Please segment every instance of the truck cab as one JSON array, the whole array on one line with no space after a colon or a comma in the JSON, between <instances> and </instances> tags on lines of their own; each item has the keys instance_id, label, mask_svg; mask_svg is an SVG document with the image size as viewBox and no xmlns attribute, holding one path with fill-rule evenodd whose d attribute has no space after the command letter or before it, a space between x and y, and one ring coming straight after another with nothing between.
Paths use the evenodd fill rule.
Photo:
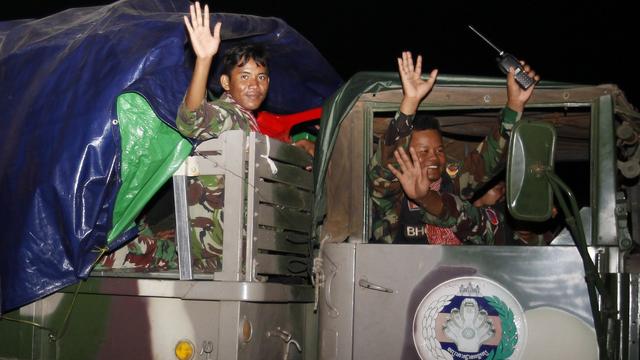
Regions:
<instances>
[{"instance_id":1,"label":"truck cab","mask_svg":"<svg viewBox=\"0 0 640 360\"><path fill-rule=\"evenodd\" d=\"M638 172L631 171L633 154L624 138L637 134L637 114L615 85L590 86L543 82L538 85L522 116L525 121L551 124L557 133L554 170L574 191L586 237L588 252L606 286L606 294L598 296L601 333L595 329L583 262L565 223L572 215L562 214L550 244L545 246L504 246L466 245L462 246L377 244L372 242L372 205L366 177L367 166L394 112L398 109L402 94L397 78L391 74L361 73L352 78L335 96L325 123L322 147L329 155L321 154L319 172L326 165L326 177L319 173L316 194L324 192L324 199L316 197L316 204L326 202L326 212L320 231L320 249L323 259L323 291L320 296L320 359L394 358L410 359L581 358L634 358L638 353L637 343L638 265L634 228L639 220L633 210ZM488 134L506 100L505 82L497 79L451 76L439 76L438 83L419 109L439 118L450 163L460 160ZM607 338L599 350L596 333Z\"/></svg>"}]
</instances>

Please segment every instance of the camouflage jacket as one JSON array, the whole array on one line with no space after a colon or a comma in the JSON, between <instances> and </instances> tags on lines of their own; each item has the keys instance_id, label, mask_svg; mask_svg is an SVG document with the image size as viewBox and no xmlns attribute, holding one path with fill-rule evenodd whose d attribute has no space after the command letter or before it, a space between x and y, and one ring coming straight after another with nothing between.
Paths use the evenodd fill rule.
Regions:
<instances>
[{"instance_id":1,"label":"camouflage jacket","mask_svg":"<svg viewBox=\"0 0 640 360\"><path fill-rule=\"evenodd\" d=\"M255 117L252 112L241 107L228 93L224 93L220 98L213 101L208 101L204 100L198 108L194 111L189 111L183 101L179 108L176 123L178 129L184 136L199 140L205 140L218 137L223 131L240 129L247 131L257 131L258 127Z\"/></svg>"},{"instance_id":2,"label":"camouflage jacket","mask_svg":"<svg viewBox=\"0 0 640 360\"><path fill-rule=\"evenodd\" d=\"M439 217L422 210L421 215L425 223L451 228L458 239L466 243L482 244L493 243L495 226L491 223L496 221L485 208L476 208L468 201L476 190L501 171L506 160L506 150L511 129L521 114L505 107L500 116L500 126L496 126L490 134L462 162L447 164L443 178L450 178L452 186L450 191L444 190L440 192L444 208L443 215ZM368 178L373 206L373 240L377 242L391 243L397 238L400 226L400 210L404 193L398 179L387 169L386 165L395 163L393 153L397 147L401 146L408 150L412 128L413 117L397 112L369 165Z\"/></svg>"}]
</instances>

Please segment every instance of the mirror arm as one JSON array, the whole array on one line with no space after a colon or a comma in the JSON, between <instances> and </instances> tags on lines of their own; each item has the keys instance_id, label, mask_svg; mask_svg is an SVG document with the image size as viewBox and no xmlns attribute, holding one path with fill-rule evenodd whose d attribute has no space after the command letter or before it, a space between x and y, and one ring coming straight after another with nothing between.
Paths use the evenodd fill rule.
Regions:
<instances>
[{"instance_id":1,"label":"mirror arm","mask_svg":"<svg viewBox=\"0 0 640 360\"><path fill-rule=\"evenodd\" d=\"M599 304L596 290L600 295L606 310L608 307L608 298L603 280L600 276L596 267L588 253L586 241L582 221L580 217L576 200L574 195L565 183L551 171L546 171L547 178L552 188L556 198L565 216L565 220L572 234L576 246L582 259L590 302L597 340L600 351L600 359L606 359L606 332L602 325L606 311L601 313L599 309ZM570 209L564 196L566 196L571 207Z\"/></svg>"}]
</instances>

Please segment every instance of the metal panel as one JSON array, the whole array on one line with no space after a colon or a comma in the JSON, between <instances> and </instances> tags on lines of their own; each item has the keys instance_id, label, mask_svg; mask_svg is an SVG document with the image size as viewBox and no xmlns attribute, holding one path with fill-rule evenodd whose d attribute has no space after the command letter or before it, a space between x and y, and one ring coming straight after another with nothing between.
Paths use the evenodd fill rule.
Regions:
<instances>
[{"instance_id":1,"label":"metal panel","mask_svg":"<svg viewBox=\"0 0 640 360\"><path fill-rule=\"evenodd\" d=\"M301 190L292 186L283 184L266 182L261 178L258 182L258 190L257 194L259 201L269 203L291 207L298 209L311 211L313 202L313 194L310 192Z\"/></svg>"},{"instance_id":2,"label":"metal panel","mask_svg":"<svg viewBox=\"0 0 640 360\"><path fill-rule=\"evenodd\" d=\"M73 312L69 319L64 336L52 343L47 337L47 331L37 330L42 336L33 345L42 352L32 359L150 359L173 359L176 344L181 340L187 340L195 346L195 355L206 349L212 348L210 360L223 359L216 356L218 345L220 302L187 301L170 298L120 296L101 296L80 294L74 305ZM69 308L73 294L57 293L40 301L42 305L42 317L37 320L40 324L57 330L61 329L66 314Z\"/></svg>"},{"instance_id":3,"label":"metal panel","mask_svg":"<svg viewBox=\"0 0 640 360\"><path fill-rule=\"evenodd\" d=\"M351 203L361 198L364 194L354 194L348 187L353 179L351 167L361 166L345 160L353 157L353 145L351 132L353 132L352 119L362 116L362 103L358 102L349 114L341 123L337 132L331 158L327 165L327 172L332 176L326 176L324 184L326 209L322 208L324 204L316 204L316 219L324 218L320 238L324 239L328 235L331 242L342 242L351 236L363 237L362 235L354 234L351 230L352 217L358 217L360 214L351 212Z\"/></svg>"},{"instance_id":4,"label":"metal panel","mask_svg":"<svg viewBox=\"0 0 640 360\"><path fill-rule=\"evenodd\" d=\"M255 260L256 274L277 274L284 275L307 276L308 262L306 257L301 257L267 254L257 254Z\"/></svg>"},{"instance_id":5,"label":"metal panel","mask_svg":"<svg viewBox=\"0 0 640 360\"><path fill-rule=\"evenodd\" d=\"M364 123L364 116L361 115L353 121L353 131L350 132L351 136L352 149L351 159L359 159L360 164L355 164L351 168L351 181L347 184L351 198L350 209L351 216L349 227L350 227L349 242L363 242L367 240L361 237L367 232L366 226L369 213L365 211L365 202L369 202L369 197L366 191L366 171L369 161L367 155L368 145L363 136L367 130ZM365 110L371 115L370 109Z\"/></svg>"},{"instance_id":6,"label":"metal panel","mask_svg":"<svg viewBox=\"0 0 640 360\"><path fill-rule=\"evenodd\" d=\"M570 352L577 350L561 344L564 339L549 339L549 335L559 328L554 321L570 321L577 324L590 336L580 348L592 350L597 347L582 265L577 251L572 247L453 247L422 245L397 245L357 244L356 249L356 261L355 282L363 279L392 292L382 291L358 286L355 291L353 359L377 358L384 359L418 359L413 340L413 318L420 301L436 286L450 279L465 276L479 276L495 281L509 291L521 305L527 318L530 311L535 311L535 317L551 309L557 320L552 316L546 328L533 327L533 322L528 325L528 338L525 355L531 356L532 352L546 350L559 352L554 358L573 358Z\"/></svg>"},{"instance_id":7,"label":"metal panel","mask_svg":"<svg viewBox=\"0 0 640 360\"><path fill-rule=\"evenodd\" d=\"M304 359L315 360L319 359L318 356L318 345L319 341L318 336L319 327L318 322L318 315L314 308L314 303L309 303L304 305L305 309L305 336L303 350L304 354Z\"/></svg>"},{"instance_id":8,"label":"metal panel","mask_svg":"<svg viewBox=\"0 0 640 360\"><path fill-rule=\"evenodd\" d=\"M594 103L592 115L592 133L591 156L592 172L591 177L596 180L592 182L592 194L596 194L596 198L592 198L593 220L592 237L594 245L617 245L617 230L615 226L611 226L613 213L615 215L615 194L617 169L614 136L613 103L611 95L602 96Z\"/></svg>"},{"instance_id":9,"label":"metal panel","mask_svg":"<svg viewBox=\"0 0 640 360\"><path fill-rule=\"evenodd\" d=\"M309 255L309 244L310 238L301 234L290 232L280 232L264 229L258 229L256 245L259 249L300 254L305 255Z\"/></svg>"},{"instance_id":10,"label":"metal panel","mask_svg":"<svg viewBox=\"0 0 640 360\"><path fill-rule=\"evenodd\" d=\"M261 205L258 206L258 214L259 224L273 227L281 229L292 230L302 232L309 233L311 229L311 214L287 209Z\"/></svg>"},{"instance_id":11,"label":"metal panel","mask_svg":"<svg viewBox=\"0 0 640 360\"><path fill-rule=\"evenodd\" d=\"M249 140L248 169L248 186L251 190L247 197L247 231L245 280L250 281L257 281L256 274L279 274L296 275L300 273L306 275L307 259L303 258L274 255L258 254L258 247L264 250L289 252L307 255L306 240L301 234L275 232L258 227L262 225L281 230L290 230L309 233L311 226L312 193L301 189L312 190L313 174L299 166L310 166L310 159L304 152L290 145L269 139L262 135L252 133ZM293 243L302 237L302 245Z\"/></svg>"},{"instance_id":12,"label":"metal panel","mask_svg":"<svg viewBox=\"0 0 640 360\"><path fill-rule=\"evenodd\" d=\"M283 359L298 360L303 358L305 339L305 304L267 304L241 303L238 321L247 320L252 324L252 332L251 339L247 342L239 341L238 358L250 360L257 359ZM238 332L234 332L236 339L238 338ZM296 344L300 347L299 352ZM288 340L289 344L284 340Z\"/></svg>"},{"instance_id":13,"label":"metal panel","mask_svg":"<svg viewBox=\"0 0 640 360\"><path fill-rule=\"evenodd\" d=\"M261 156L263 155L275 160L282 162L289 163L302 168L312 165L313 159L301 148L284 143L277 140L271 139L263 135L257 134L256 153Z\"/></svg>"},{"instance_id":14,"label":"metal panel","mask_svg":"<svg viewBox=\"0 0 640 360\"><path fill-rule=\"evenodd\" d=\"M256 171L259 177L269 179L274 181L296 186L308 190L313 190L313 176L312 172L303 169L295 166L279 162L274 163L277 170L276 174L273 172L266 158L258 158L256 161Z\"/></svg>"},{"instance_id":15,"label":"metal panel","mask_svg":"<svg viewBox=\"0 0 640 360\"><path fill-rule=\"evenodd\" d=\"M249 152L247 156L247 186L248 188L246 206L247 206L246 217L246 226L245 259L245 275L244 279L247 281L256 281L255 266L254 260L257 253L257 249L254 245L257 240L256 234L258 227L258 210L259 202L258 176L256 172L258 164L256 163L257 159L256 146L256 133L250 133L248 142L249 146Z\"/></svg>"},{"instance_id":16,"label":"metal panel","mask_svg":"<svg viewBox=\"0 0 640 360\"><path fill-rule=\"evenodd\" d=\"M54 343L48 340L46 331L19 324L11 324L29 331L28 339L33 339L33 349L21 349L19 354L33 355L18 358L51 359L133 358L138 359L171 359L178 340L187 340L195 346L195 359L283 359L286 344L275 330L284 330L301 347L299 352L293 341L288 347L289 359L301 359L304 354L313 359L314 351L305 349L305 345L314 346L315 329L312 311L308 302L313 300L313 292L310 286L294 286L278 284L196 281L179 281L116 279L91 280L83 286L74 308L65 338ZM74 295L68 292L55 294L22 309L32 311L34 306L41 310L29 314L28 319L55 329L61 329L63 319ZM226 299L219 301L199 301L207 298L198 296L199 289L207 291L211 294L224 294L232 286L238 298L249 302ZM242 329L240 324L243 319L251 320L252 334L250 341L243 342L239 335ZM177 291L198 301L175 298ZM41 336L31 338L31 332ZM261 290L262 296L257 295Z\"/></svg>"},{"instance_id":17,"label":"metal panel","mask_svg":"<svg viewBox=\"0 0 640 360\"><path fill-rule=\"evenodd\" d=\"M47 345L47 332L35 327L9 320L7 319L12 319L42 323L43 311L42 301L37 301L11 312L2 314L3 318L0 323L0 359L39 359L44 358L42 355L42 347Z\"/></svg>"},{"instance_id":18,"label":"metal panel","mask_svg":"<svg viewBox=\"0 0 640 360\"><path fill-rule=\"evenodd\" d=\"M346 243L334 244L327 243L323 249L323 264L322 268L325 275L325 280L321 290L321 295L319 301L319 316L320 342L318 359L328 360L345 359L352 359L353 339L353 322L354 292L353 283L355 268L355 244ZM375 356L370 359L385 359L385 357Z\"/></svg>"},{"instance_id":19,"label":"metal panel","mask_svg":"<svg viewBox=\"0 0 640 360\"><path fill-rule=\"evenodd\" d=\"M219 336L218 359L238 359L239 337L241 333L240 326L240 309L241 303L237 301L222 301L220 305L220 320L218 324L220 338Z\"/></svg>"}]
</instances>

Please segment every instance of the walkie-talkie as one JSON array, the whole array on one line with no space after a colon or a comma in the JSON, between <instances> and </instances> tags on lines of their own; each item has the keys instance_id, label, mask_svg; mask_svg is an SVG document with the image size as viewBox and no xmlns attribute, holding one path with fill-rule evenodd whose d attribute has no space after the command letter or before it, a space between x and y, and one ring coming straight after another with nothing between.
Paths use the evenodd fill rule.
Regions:
<instances>
[{"instance_id":1,"label":"walkie-talkie","mask_svg":"<svg viewBox=\"0 0 640 360\"><path fill-rule=\"evenodd\" d=\"M528 89L532 85L534 84L535 80L528 76L519 62L516 57L499 49L484 36L476 30L470 25L468 27L498 52L499 56L496 60L499 66L503 73L508 74L510 67L514 68L515 74L515 79L520 86L524 89Z\"/></svg>"}]
</instances>

